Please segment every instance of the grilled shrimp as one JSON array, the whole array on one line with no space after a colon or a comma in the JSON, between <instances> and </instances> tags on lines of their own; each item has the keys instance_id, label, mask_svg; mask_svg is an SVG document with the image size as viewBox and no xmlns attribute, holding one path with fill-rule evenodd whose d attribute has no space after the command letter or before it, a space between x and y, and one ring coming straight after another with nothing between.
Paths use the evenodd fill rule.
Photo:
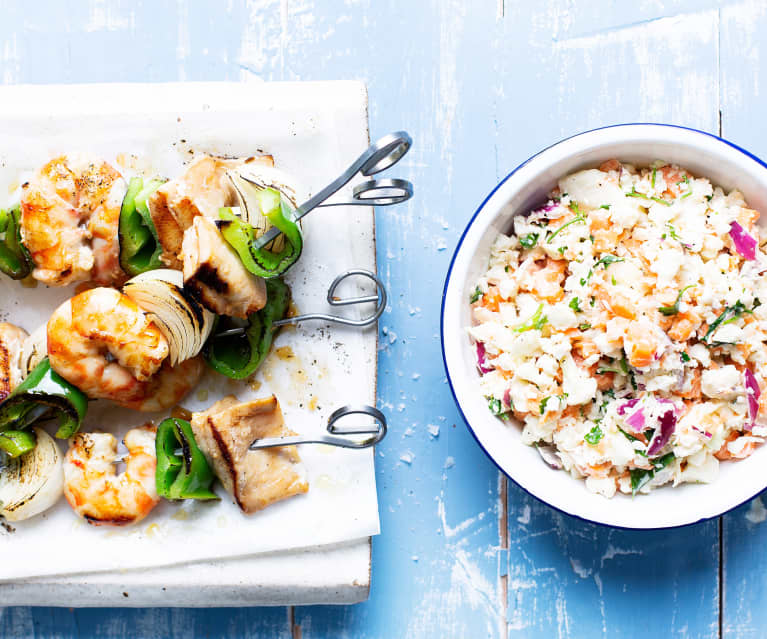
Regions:
<instances>
[{"instance_id":1,"label":"grilled shrimp","mask_svg":"<svg viewBox=\"0 0 767 639\"><path fill-rule=\"evenodd\" d=\"M148 515L159 501L156 490L155 475L156 464L155 447L156 428L152 426L144 426L129 430L124 439L128 452L125 471L118 475L114 465L117 454L117 439L110 433L79 433L73 438L64 462L65 486L64 491L66 499L75 512L93 525L124 525L138 522Z\"/></svg>"},{"instance_id":2,"label":"grilled shrimp","mask_svg":"<svg viewBox=\"0 0 767 639\"><path fill-rule=\"evenodd\" d=\"M204 370L203 356L198 356L179 363L172 368L167 360L159 371L143 385L143 392L140 397L130 400L122 400L118 402L123 406L135 410L146 412L153 412L165 410L178 404L197 384Z\"/></svg>"},{"instance_id":3,"label":"grilled shrimp","mask_svg":"<svg viewBox=\"0 0 767 639\"><path fill-rule=\"evenodd\" d=\"M119 245L118 232L120 209L127 187L125 181L116 169L101 159L78 155L62 155L51 160L36 172L33 178L23 186L21 201L21 231L23 240L36 266L33 273L34 278L48 285L61 286L74 282L92 280L100 284L119 284L126 278L119 264Z\"/></svg>"},{"instance_id":4,"label":"grilled shrimp","mask_svg":"<svg viewBox=\"0 0 767 639\"><path fill-rule=\"evenodd\" d=\"M54 312L47 325L48 351L51 367L59 374L92 398L109 399L123 406L137 410L154 411L164 410L179 402L196 384L202 372L203 366L199 357L184 362L172 369L165 361L169 352L167 340L156 326L132 300L114 289L94 288L79 294L64 303Z\"/></svg>"}]
</instances>

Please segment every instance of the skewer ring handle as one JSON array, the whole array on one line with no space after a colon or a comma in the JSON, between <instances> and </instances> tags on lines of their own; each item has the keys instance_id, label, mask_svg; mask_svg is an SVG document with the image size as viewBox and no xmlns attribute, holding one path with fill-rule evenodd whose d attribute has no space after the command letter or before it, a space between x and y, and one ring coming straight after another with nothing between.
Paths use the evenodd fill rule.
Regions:
<instances>
[{"instance_id":1,"label":"skewer ring handle","mask_svg":"<svg viewBox=\"0 0 767 639\"><path fill-rule=\"evenodd\" d=\"M373 446L381 441L387 435L387 421L385 415L375 407L367 405L348 405L340 408L333 412L328 419L327 430L331 435L340 436L347 435L370 434L372 437L358 442L351 439L348 440L347 447L356 448L364 448ZM353 414L360 414L372 417L376 423L374 427L342 429L336 427L336 422L345 417Z\"/></svg>"}]
</instances>

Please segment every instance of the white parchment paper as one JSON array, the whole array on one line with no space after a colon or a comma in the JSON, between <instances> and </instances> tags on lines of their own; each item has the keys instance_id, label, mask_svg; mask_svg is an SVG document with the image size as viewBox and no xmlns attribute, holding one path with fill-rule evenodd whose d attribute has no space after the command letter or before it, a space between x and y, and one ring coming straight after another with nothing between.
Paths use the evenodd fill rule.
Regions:
<instances>
[{"instance_id":1,"label":"white parchment paper","mask_svg":"<svg viewBox=\"0 0 767 639\"><path fill-rule=\"evenodd\" d=\"M319 190L367 146L366 96L360 84L312 85L260 84L116 85L54 87L2 87L0 103L0 200L13 201L19 186L33 169L55 154L73 151L97 152L123 168L126 175L141 173L174 176L199 153L238 156L264 152L274 154L276 165L297 176L305 195ZM372 452L317 446L300 447L311 490L250 516L243 515L219 485L220 502L161 503L148 518L131 528L93 527L77 517L64 500L40 517L13 524L13 532L0 530L0 580L44 575L138 568L328 544L378 534L379 526ZM321 432L330 412L347 403L375 403L376 329L362 330L312 323L285 330L277 337L274 350L253 380L238 383L209 371L183 405L192 410L203 409L230 392L242 399L277 394L288 426L301 433ZM287 277L299 312L330 311L324 297L328 286L338 272L355 266L375 270L374 221L369 207L333 207L305 217L305 253ZM26 288L4 277L0 279L0 316L31 331L44 322L58 304L73 294L73 289ZM83 430L105 430L119 435L151 418L158 422L167 414L143 414L118 408L105 401L92 402ZM351 285L338 293L355 295L372 287ZM370 308L351 310L352 315L370 312Z\"/></svg>"}]
</instances>

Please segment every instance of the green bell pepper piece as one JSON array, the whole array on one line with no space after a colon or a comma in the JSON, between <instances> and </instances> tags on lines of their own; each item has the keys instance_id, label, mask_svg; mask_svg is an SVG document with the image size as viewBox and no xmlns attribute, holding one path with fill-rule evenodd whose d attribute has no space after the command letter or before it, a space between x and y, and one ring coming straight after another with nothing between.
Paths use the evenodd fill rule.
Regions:
<instances>
[{"instance_id":1,"label":"green bell pepper piece","mask_svg":"<svg viewBox=\"0 0 767 639\"><path fill-rule=\"evenodd\" d=\"M244 333L236 335L216 335L232 327L232 319L221 316L203 350L203 354L208 365L219 373L234 379L242 379L254 374L269 352L277 327L272 326L274 322L286 316L291 298L289 287L280 279L270 279L266 281L267 295L267 303L262 309L248 316L247 324Z\"/></svg>"},{"instance_id":2,"label":"green bell pepper piece","mask_svg":"<svg viewBox=\"0 0 767 639\"><path fill-rule=\"evenodd\" d=\"M156 437L156 487L158 495L170 500L189 499L197 499L202 500L221 499L210 489L215 477L204 455L197 445L189 421L177 418L167 418L159 424ZM176 454L176 449L181 447L181 454Z\"/></svg>"},{"instance_id":3,"label":"green bell pepper piece","mask_svg":"<svg viewBox=\"0 0 767 639\"><path fill-rule=\"evenodd\" d=\"M166 181L159 178L154 178L145 182L141 177L135 177L130 180L128 188L122 204L119 222L120 264L122 269L130 276L134 276L146 271L164 267L160 259L162 248L148 206L147 199Z\"/></svg>"},{"instance_id":4,"label":"green bell pepper piece","mask_svg":"<svg viewBox=\"0 0 767 639\"><path fill-rule=\"evenodd\" d=\"M52 412L59 420L59 426L55 436L61 439L69 438L78 431L87 412L88 401L86 395L61 377L51 369L49 360L46 356L23 381L0 405L0 432L16 429L24 429L41 417Z\"/></svg>"},{"instance_id":5,"label":"green bell pepper piece","mask_svg":"<svg viewBox=\"0 0 767 639\"><path fill-rule=\"evenodd\" d=\"M6 453L9 457L14 458L33 450L36 445L36 434L25 431L9 430L0 432L0 450Z\"/></svg>"},{"instance_id":6,"label":"green bell pepper piece","mask_svg":"<svg viewBox=\"0 0 767 639\"><path fill-rule=\"evenodd\" d=\"M255 249L254 242L258 239L252 226L234 214L230 208L223 208L219 210L220 221L219 226L223 236L238 254L244 266L254 275L264 278L273 278L282 274L297 261L301 254L303 245L302 234L297 222L293 218L293 212L290 206L277 190L267 188L258 192L255 198L263 214L273 226L280 230L284 236L284 248L278 252L269 251L266 247Z\"/></svg>"},{"instance_id":7,"label":"green bell pepper piece","mask_svg":"<svg viewBox=\"0 0 767 639\"><path fill-rule=\"evenodd\" d=\"M20 222L21 214L20 206L18 204L0 215L0 233L4 234L0 242L0 271L14 279L22 279L30 274L34 265L29 253L22 243Z\"/></svg>"}]
</instances>

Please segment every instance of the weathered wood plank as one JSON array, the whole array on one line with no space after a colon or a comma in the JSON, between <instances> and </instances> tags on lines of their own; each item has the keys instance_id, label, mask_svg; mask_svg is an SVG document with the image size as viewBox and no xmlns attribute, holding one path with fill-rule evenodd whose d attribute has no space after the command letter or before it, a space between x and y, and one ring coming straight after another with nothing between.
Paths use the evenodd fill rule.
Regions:
<instances>
[{"instance_id":1,"label":"weathered wood plank","mask_svg":"<svg viewBox=\"0 0 767 639\"><path fill-rule=\"evenodd\" d=\"M600 5L600 12L557 1L541 3L509 3L494 40L499 44L495 59L497 82L498 161L502 174L548 144L579 131L620 122L655 121L682 124L716 132L718 121L717 11L693 6L667 8L646 4L628 19L625 4ZM509 637L628 637L641 635L715 637L718 631L718 522L668 532L631 532L594 526L552 511L511 484L509 488L508 615Z\"/></svg>"},{"instance_id":2,"label":"weathered wood plank","mask_svg":"<svg viewBox=\"0 0 767 639\"><path fill-rule=\"evenodd\" d=\"M305 637L503 637L504 631L498 576L497 473L460 422L444 378L438 336L440 297L450 254L467 219L495 181L495 158L491 152L494 133L490 71L480 62L492 55L487 33L496 20L494 1L472 3L437 0L422 3L380 2L366 0L332 11L330 2L288 3L285 68L298 77L364 77L368 83L371 106L371 136L404 127L412 133L416 143L404 167L393 172L415 182L416 198L407 206L377 211L379 269L391 289L392 303L382 320L379 393L382 404L393 417L393 432L377 460L383 534L373 542L374 575L370 601L348 609L296 609L296 622Z\"/></svg>"},{"instance_id":3,"label":"weathered wood plank","mask_svg":"<svg viewBox=\"0 0 767 639\"><path fill-rule=\"evenodd\" d=\"M767 58L765 36L767 25L767 7L761 2L742 2L721 10L721 67L722 135L764 159L767 155L767 135L762 125L764 114L760 99L762 87L767 86L767 67L763 64ZM767 582L764 577L767 570L767 559L763 550L767 541L765 494L723 518L722 636L729 638L763 637L767 626L767 611L764 604L767 593Z\"/></svg>"}]
</instances>

